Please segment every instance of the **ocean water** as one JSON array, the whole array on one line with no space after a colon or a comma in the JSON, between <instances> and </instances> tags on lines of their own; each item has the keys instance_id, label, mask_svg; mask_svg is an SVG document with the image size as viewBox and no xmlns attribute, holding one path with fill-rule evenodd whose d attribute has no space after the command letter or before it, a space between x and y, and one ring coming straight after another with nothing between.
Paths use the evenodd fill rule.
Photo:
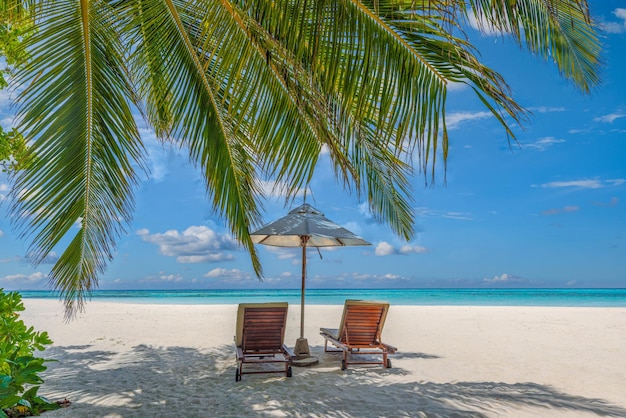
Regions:
<instances>
[{"instance_id":1,"label":"ocean water","mask_svg":"<svg viewBox=\"0 0 626 418\"><path fill-rule=\"evenodd\" d=\"M626 288L619 289L311 289L306 291L305 304L342 305L346 299L385 300L395 305L488 306L550 306L573 307L626 307ZM278 290L98 290L93 292L91 300L103 300L117 302L157 304L233 304L255 302L287 301L291 304L300 304L300 289ZM19 291L24 298L58 298L58 294L50 291Z\"/></svg>"}]
</instances>

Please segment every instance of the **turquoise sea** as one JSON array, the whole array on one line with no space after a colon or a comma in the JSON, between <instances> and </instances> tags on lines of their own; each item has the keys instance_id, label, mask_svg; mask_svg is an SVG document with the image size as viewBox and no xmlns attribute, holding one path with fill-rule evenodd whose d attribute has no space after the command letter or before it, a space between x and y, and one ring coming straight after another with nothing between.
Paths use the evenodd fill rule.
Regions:
<instances>
[{"instance_id":1,"label":"turquoise sea","mask_svg":"<svg viewBox=\"0 0 626 418\"><path fill-rule=\"evenodd\" d=\"M343 304L346 299L359 299L384 300L396 305L490 306L552 306L575 307L626 307L626 288L618 289L342 289L311 289L306 291L306 304L321 304L326 305ZM286 290L279 290L98 290L93 292L91 299L126 303L191 304L233 304L254 302L286 301L292 304L300 304L300 289ZM58 293L47 291L19 291L24 298L58 298Z\"/></svg>"}]
</instances>

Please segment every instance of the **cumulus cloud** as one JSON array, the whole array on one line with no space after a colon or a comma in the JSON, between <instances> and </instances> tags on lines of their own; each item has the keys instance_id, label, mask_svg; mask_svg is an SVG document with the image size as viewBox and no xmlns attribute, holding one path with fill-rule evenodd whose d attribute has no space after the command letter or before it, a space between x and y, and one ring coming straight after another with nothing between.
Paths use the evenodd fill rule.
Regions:
<instances>
[{"instance_id":1,"label":"cumulus cloud","mask_svg":"<svg viewBox=\"0 0 626 418\"><path fill-rule=\"evenodd\" d=\"M203 277L214 279L224 279L236 281L241 281L250 279L252 277L249 273L242 271L238 269L233 269L215 268L204 274Z\"/></svg>"},{"instance_id":2,"label":"cumulus cloud","mask_svg":"<svg viewBox=\"0 0 626 418\"><path fill-rule=\"evenodd\" d=\"M616 16L618 20L614 21L604 22L600 25L603 30L608 33L616 33L614 34L626 33L626 9L622 8L617 8L611 13Z\"/></svg>"},{"instance_id":3,"label":"cumulus cloud","mask_svg":"<svg viewBox=\"0 0 626 418\"><path fill-rule=\"evenodd\" d=\"M501 36L511 31L507 28L497 28L492 25L484 15L477 15L471 11L468 15L468 22L470 26L474 29L479 31L483 34L487 36Z\"/></svg>"},{"instance_id":4,"label":"cumulus cloud","mask_svg":"<svg viewBox=\"0 0 626 418\"><path fill-rule=\"evenodd\" d=\"M286 182L280 182L269 180L261 180L260 183L260 187L263 195L269 198L286 198L288 189ZM301 188L296 192L295 197L300 197L304 196L305 189Z\"/></svg>"},{"instance_id":5,"label":"cumulus cloud","mask_svg":"<svg viewBox=\"0 0 626 418\"><path fill-rule=\"evenodd\" d=\"M251 285L258 285L258 281L252 274L235 268L233 269L216 268L209 271L203 275L205 282L210 282L211 287L223 288L244 287L248 287ZM273 280L263 280L267 283L271 283ZM280 280L276 281L280 284Z\"/></svg>"},{"instance_id":6,"label":"cumulus cloud","mask_svg":"<svg viewBox=\"0 0 626 418\"><path fill-rule=\"evenodd\" d=\"M626 113L622 112L615 112L613 113L601 116L594 118L594 121L598 122L607 123L613 123L615 120L626 117Z\"/></svg>"},{"instance_id":7,"label":"cumulus cloud","mask_svg":"<svg viewBox=\"0 0 626 418\"><path fill-rule=\"evenodd\" d=\"M159 249L159 253L163 255L176 257L177 262L182 263L197 263L208 262L208 263L233 260L234 256L225 252L237 250L238 246L236 241L230 236L226 234L220 234L205 226L192 226L181 232L174 230L169 230L164 233L160 233L150 234L149 230L145 229L141 229L136 232L141 237L143 241L157 245Z\"/></svg>"},{"instance_id":8,"label":"cumulus cloud","mask_svg":"<svg viewBox=\"0 0 626 418\"><path fill-rule=\"evenodd\" d=\"M0 282L14 283L24 283L31 284L39 282L47 278L47 275L41 272L36 272L28 275L26 274L20 274L8 275L0 278Z\"/></svg>"},{"instance_id":9,"label":"cumulus cloud","mask_svg":"<svg viewBox=\"0 0 626 418\"><path fill-rule=\"evenodd\" d=\"M549 216L563 213L567 213L576 212L580 210L580 206L566 206L562 208L555 208L546 210L540 213L543 215Z\"/></svg>"},{"instance_id":10,"label":"cumulus cloud","mask_svg":"<svg viewBox=\"0 0 626 418\"><path fill-rule=\"evenodd\" d=\"M483 111L478 112L451 112L446 115L446 121L448 129L458 129L462 123L491 118L494 116L491 112Z\"/></svg>"},{"instance_id":11,"label":"cumulus cloud","mask_svg":"<svg viewBox=\"0 0 626 418\"><path fill-rule=\"evenodd\" d=\"M544 151L548 148L555 144L566 142L564 139L559 139L552 137L545 137L541 138L533 143L528 144L524 145L526 148L530 148L535 149L540 151Z\"/></svg>"},{"instance_id":12,"label":"cumulus cloud","mask_svg":"<svg viewBox=\"0 0 626 418\"><path fill-rule=\"evenodd\" d=\"M161 273L157 276L147 277L140 280L141 283L178 283L183 281L185 279L179 274L169 274Z\"/></svg>"},{"instance_id":13,"label":"cumulus cloud","mask_svg":"<svg viewBox=\"0 0 626 418\"><path fill-rule=\"evenodd\" d=\"M416 254L428 252L427 248L421 246L415 245L402 245L401 247L397 248L385 241L380 241L377 245L375 249L375 255L378 256L401 255Z\"/></svg>"},{"instance_id":14,"label":"cumulus cloud","mask_svg":"<svg viewBox=\"0 0 626 418\"><path fill-rule=\"evenodd\" d=\"M384 241L380 241L382 242L379 242L375 249L375 255L380 256L386 256L390 255L395 254L395 248L390 244Z\"/></svg>"},{"instance_id":15,"label":"cumulus cloud","mask_svg":"<svg viewBox=\"0 0 626 418\"><path fill-rule=\"evenodd\" d=\"M293 248L286 247L264 246L265 249L276 256L277 258L282 260L285 259L293 259L302 252L297 251ZM313 250L310 247L308 250L309 251Z\"/></svg>"},{"instance_id":16,"label":"cumulus cloud","mask_svg":"<svg viewBox=\"0 0 626 418\"><path fill-rule=\"evenodd\" d=\"M525 281L523 278L506 273L494 276L491 278L484 278L483 281L484 284L506 284L521 283Z\"/></svg>"}]
</instances>

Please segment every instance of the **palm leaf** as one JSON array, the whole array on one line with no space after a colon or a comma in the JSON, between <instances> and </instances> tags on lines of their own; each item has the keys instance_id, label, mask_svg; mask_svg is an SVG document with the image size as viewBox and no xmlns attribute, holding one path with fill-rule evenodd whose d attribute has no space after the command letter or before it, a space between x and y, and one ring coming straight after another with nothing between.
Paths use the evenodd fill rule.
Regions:
<instances>
[{"instance_id":1,"label":"palm leaf","mask_svg":"<svg viewBox=\"0 0 626 418\"><path fill-rule=\"evenodd\" d=\"M50 284L65 298L68 315L81 308L86 294L93 289L111 257L117 236L124 231L124 226L131 218L134 204L132 190L137 180L134 166L141 166L143 149L128 102L130 91L125 79L120 45L113 29L113 16L106 2L83 1L78 6L72 1L57 1L41 4L37 33L27 40L31 57L19 80L26 88L20 98L22 105L18 117L21 122L19 127L32 142L31 151L36 157L29 169L20 173L16 180L16 190L21 190L12 209L23 226L27 224L34 237L30 250L35 262L42 260L68 236L70 241L49 275ZM63 42L45 42L51 39L63 39Z\"/></svg>"},{"instance_id":2,"label":"palm leaf","mask_svg":"<svg viewBox=\"0 0 626 418\"><path fill-rule=\"evenodd\" d=\"M531 51L556 64L564 77L573 81L583 92L588 93L599 84L599 57L601 46L589 13L589 8L586 0L524 0L495 2L487 0L471 0L470 9L462 8L465 13L471 9L486 26L511 35L519 44L527 46Z\"/></svg>"}]
</instances>

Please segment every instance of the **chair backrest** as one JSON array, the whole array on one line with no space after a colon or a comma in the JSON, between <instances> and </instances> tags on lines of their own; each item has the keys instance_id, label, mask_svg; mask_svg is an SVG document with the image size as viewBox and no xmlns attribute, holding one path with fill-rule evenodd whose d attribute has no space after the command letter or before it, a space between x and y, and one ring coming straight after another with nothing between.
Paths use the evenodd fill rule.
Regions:
<instances>
[{"instance_id":1,"label":"chair backrest","mask_svg":"<svg viewBox=\"0 0 626 418\"><path fill-rule=\"evenodd\" d=\"M380 341L382 331L389 307L389 303L376 301L346 300L338 334L341 342L355 346L372 344Z\"/></svg>"},{"instance_id":2,"label":"chair backrest","mask_svg":"<svg viewBox=\"0 0 626 418\"><path fill-rule=\"evenodd\" d=\"M279 351L284 343L284 334L286 325L288 306L287 302L279 302L275 303L258 303L240 304L238 308L237 321L235 340L237 346L242 347L243 351L268 352Z\"/></svg>"}]
</instances>

